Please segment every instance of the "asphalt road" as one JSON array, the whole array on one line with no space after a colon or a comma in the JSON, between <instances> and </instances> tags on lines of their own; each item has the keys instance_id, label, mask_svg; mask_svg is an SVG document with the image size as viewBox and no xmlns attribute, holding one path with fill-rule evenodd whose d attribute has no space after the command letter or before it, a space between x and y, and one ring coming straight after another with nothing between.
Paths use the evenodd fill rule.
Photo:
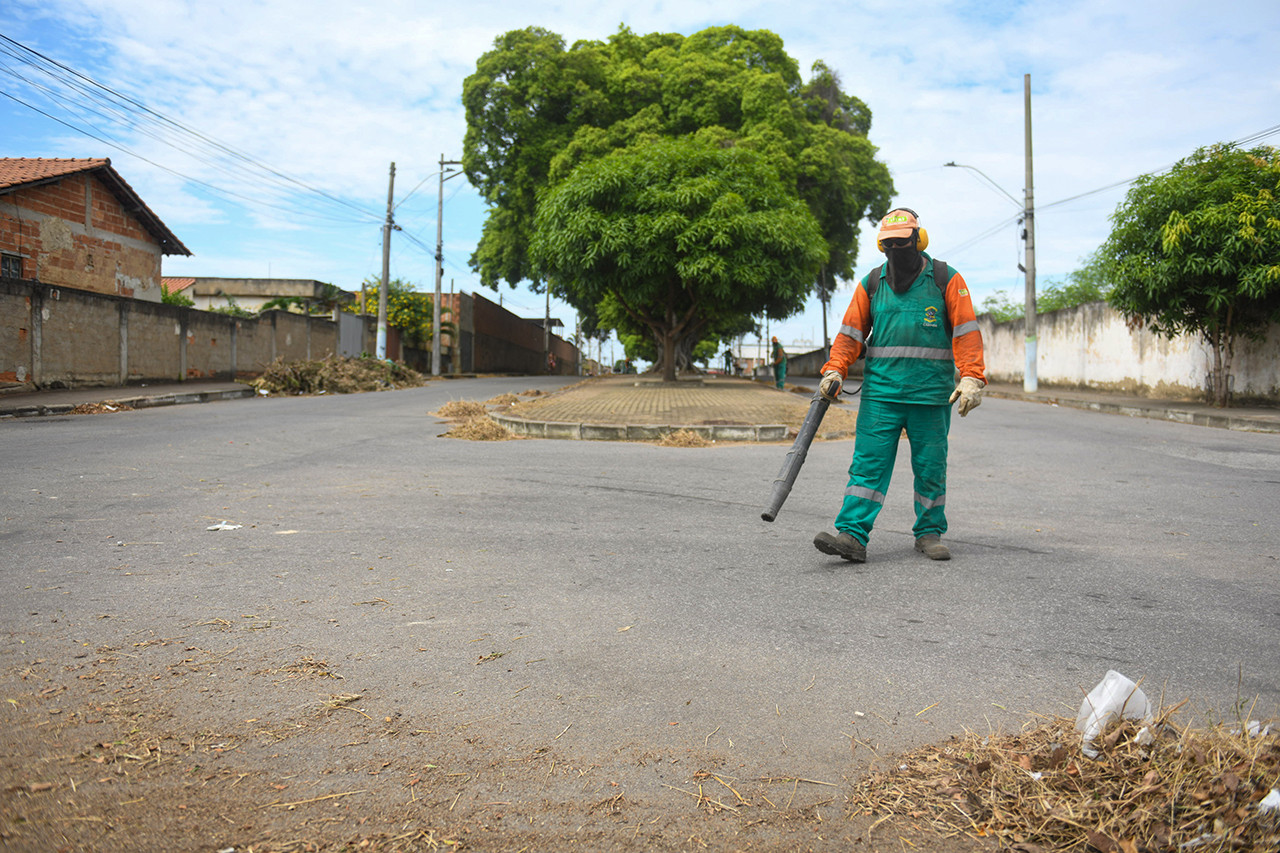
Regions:
<instances>
[{"instance_id":1,"label":"asphalt road","mask_svg":"<svg viewBox=\"0 0 1280 853\"><path fill-rule=\"evenodd\" d=\"M37 657L71 657L82 647L191 635L218 623L249 628L219 638L236 666L173 705L190 726L271 714L276 698L251 675L265 661L324 659L373 705L485 729L490 747L524 750L542 742L598 764L614 759L631 767L631 786L660 797L662 774L616 757L642 750L686 750L717 756L750 772L836 781L871 750L883 754L969 730L1015 730L1034 713L1074 715L1084 693L1114 668L1168 704L1186 699L1204 717L1233 718L1241 701L1254 719L1280 713L1280 438L993 399L953 425L949 493L951 562L934 564L912 550L910 473L905 449L864 566L820 555L809 543L839 508L852 442L817 444L776 523L758 518L786 446L742 445L690 449L607 442L512 441L484 443L437 438L448 426L429 414L449 399L483 400L560 381L528 378L438 381L425 388L352 396L265 399L0 423L3 470L0 669L10 674Z\"/></svg>"}]
</instances>

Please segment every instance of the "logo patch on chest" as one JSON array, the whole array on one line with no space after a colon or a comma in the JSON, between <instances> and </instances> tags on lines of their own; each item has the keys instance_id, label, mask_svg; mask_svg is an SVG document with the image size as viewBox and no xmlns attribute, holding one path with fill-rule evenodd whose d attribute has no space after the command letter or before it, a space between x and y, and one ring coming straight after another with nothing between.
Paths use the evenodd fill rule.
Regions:
<instances>
[{"instance_id":1,"label":"logo patch on chest","mask_svg":"<svg viewBox=\"0 0 1280 853\"><path fill-rule=\"evenodd\" d=\"M922 325L927 328L935 328L939 326L938 309L934 306L928 306L924 311L924 316Z\"/></svg>"}]
</instances>

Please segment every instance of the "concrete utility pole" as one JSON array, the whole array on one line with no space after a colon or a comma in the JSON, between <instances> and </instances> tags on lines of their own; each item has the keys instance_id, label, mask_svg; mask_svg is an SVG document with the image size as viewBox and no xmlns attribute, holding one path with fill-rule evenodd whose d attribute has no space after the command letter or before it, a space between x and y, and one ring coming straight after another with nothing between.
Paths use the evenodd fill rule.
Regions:
<instances>
[{"instance_id":1,"label":"concrete utility pole","mask_svg":"<svg viewBox=\"0 0 1280 853\"><path fill-rule=\"evenodd\" d=\"M1025 349L1024 392L1035 392L1038 386L1037 367L1037 341L1036 279L1034 253L1034 216L1032 148L1031 97L1030 73L1024 75L1025 153L1025 196L1024 219L1026 292L1025 299Z\"/></svg>"},{"instance_id":2,"label":"concrete utility pole","mask_svg":"<svg viewBox=\"0 0 1280 853\"><path fill-rule=\"evenodd\" d=\"M975 172L1022 209L1023 236L1025 247L1025 260L1019 267L1025 274L1025 294L1024 391L1029 393L1037 391L1037 325L1033 175L1030 73L1024 76L1025 168L1025 188L1024 199L1021 203L987 175L975 167L948 161L944 166L964 168Z\"/></svg>"},{"instance_id":3,"label":"concrete utility pole","mask_svg":"<svg viewBox=\"0 0 1280 853\"><path fill-rule=\"evenodd\" d=\"M829 294L827 286L827 272L825 264L822 270L822 276L820 286L820 299L822 307L824 352L825 350L829 355L830 347L830 339L828 331L828 322L827 318Z\"/></svg>"},{"instance_id":4,"label":"concrete utility pole","mask_svg":"<svg viewBox=\"0 0 1280 853\"><path fill-rule=\"evenodd\" d=\"M442 153L440 159L437 223L437 235L435 283L435 292L433 304L432 374L434 376L440 376L441 348L440 342L441 332L440 310L442 270L442 232L443 186L444 181L461 173L460 171L452 171L446 176L446 166L461 165L461 161L445 161Z\"/></svg>"},{"instance_id":5,"label":"concrete utility pole","mask_svg":"<svg viewBox=\"0 0 1280 853\"><path fill-rule=\"evenodd\" d=\"M383 228L382 273L379 294L377 326L376 355L377 359L386 359L387 333L387 297L389 277L390 253L390 239L393 228L393 197L395 170L395 163L391 162L390 169L386 219Z\"/></svg>"}]
</instances>

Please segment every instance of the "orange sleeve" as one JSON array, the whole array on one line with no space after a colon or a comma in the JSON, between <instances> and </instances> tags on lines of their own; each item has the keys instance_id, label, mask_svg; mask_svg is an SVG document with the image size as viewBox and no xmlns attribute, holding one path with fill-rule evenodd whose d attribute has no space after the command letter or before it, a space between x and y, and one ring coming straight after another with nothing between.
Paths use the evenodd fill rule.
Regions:
<instances>
[{"instance_id":1,"label":"orange sleeve","mask_svg":"<svg viewBox=\"0 0 1280 853\"><path fill-rule=\"evenodd\" d=\"M856 360L865 345L865 341L870 329L870 301L866 291L865 278L856 285L849 305L845 312L841 326L832 343L828 360L820 372L824 374L832 370L838 371L843 378L847 378L849 369Z\"/></svg>"},{"instance_id":2,"label":"orange sleeve","mask_svg":"<svg viewBox=\"0 0 1280 853\"><path fill-rule=\"evenodd\" d=\"M985 384L985 368L982 337L973 307L968 287L959 272L955 272L945 288L945 302L953 329L952 345L955 362L961 376L975 378Z\"/></svg>"}]
</instances>

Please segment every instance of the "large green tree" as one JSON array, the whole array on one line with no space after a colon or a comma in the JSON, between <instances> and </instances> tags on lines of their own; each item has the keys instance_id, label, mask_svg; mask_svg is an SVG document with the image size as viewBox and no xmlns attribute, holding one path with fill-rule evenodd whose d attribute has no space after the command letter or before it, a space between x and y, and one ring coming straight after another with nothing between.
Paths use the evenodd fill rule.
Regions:
<instances>
[{"instance_id":1,"label":"large green tree","mask_svg":"<svg viewBox=\"0 0 1280 853\"><path fill-rule=\"evenodd\" d=\"M539 205L530 257L546 274L554 292L573 304L599 305L608 301L649 334L659 355L656 367L668 382L676 379L677 353L702 341L710 325L724 318L744 318L760 309L772 316L785 316L799 309L828 251L815 218L762 154L685 137L621 150L579 167L544 195Z\"/></svg>"},{"instance_id":2,"label":"large green tree","mask_svg":"<svg viewBox=\"0 0 1280 853\"><path fill-rule=\"evenodd\" d=\"M1230 145L1220 145L1199 149L1164 174L1139 178L1112 218L1113 231L1098 253L1109 263L1114 284L1107 299L1133 323L1149 325L1154 332L1169 337L1184 333L1202 336L1213 349L1212 398L1217 405L1228 406L1232 360L1237 337L1259 339L1280 316L1280 154L1271 146L1242 150Z\"/></svg>"},{"instance_id":3,"label":"large green tree","mask_svg":"<svg viewBox=\"0 0 1280 853\"><path fill-rule=\"evenodd\" d=\"M772 164L788 193L806 203L826 244L826 258L812 272L809 287L836 277L853 277L860 223L884 213L894 192L890 175L867 138L871 117L864 103L842 91L838 75L819 61L806 83L778 35L723 25L686 36L670 33L639 35L624 27L604 41L581 41L567 48L559 35L534 27L500 36L464 83L463 97L468 124L463 157L465 171L489 204L488 216L471 264L488 287L530 280L538 290L547 274L530 256L540 196L569 178L576 170L615 151L647 146L665 139L694 138L703 144L753 151ZM747 306L747 315L764 313L766 305ZM802 308L803 300L786 308L792 312Z\"/></svg>"}]
</instances>

